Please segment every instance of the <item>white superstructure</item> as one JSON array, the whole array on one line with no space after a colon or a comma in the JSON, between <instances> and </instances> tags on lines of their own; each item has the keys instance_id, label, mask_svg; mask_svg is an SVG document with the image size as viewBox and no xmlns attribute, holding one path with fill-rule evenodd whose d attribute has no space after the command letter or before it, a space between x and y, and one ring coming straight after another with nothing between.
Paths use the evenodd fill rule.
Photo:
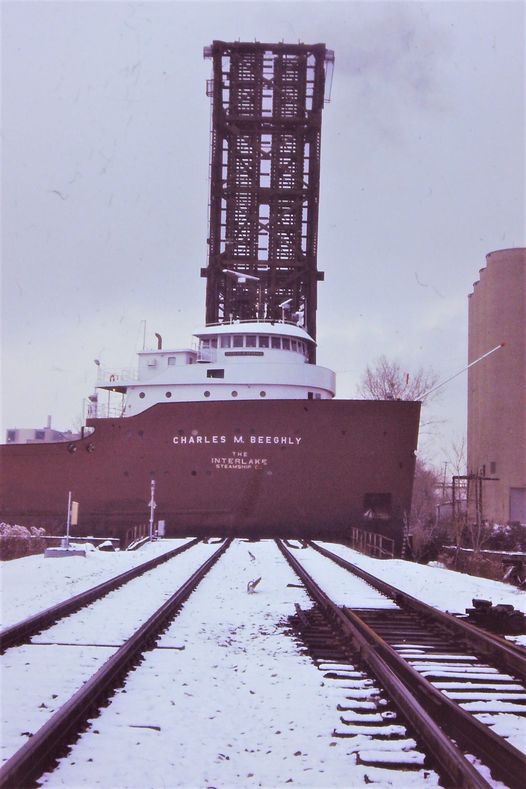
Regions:
<instances>
[{"instance_id":1,"label":"white superstructure","mask_svg":"<svg viewBox=\"0 0 526 789\"><path fill-rule=\"evenodd\" d=\"M172 350L161 348L140 351L137 376L101 370L97 387L112 392L120 393L123 399L119 408L120 416L133 416L158 403L222 401L237 399L331 399L335 393L335 374L330 369L308 363L309 346L314 342L304 329L292 323L257 321L210 325L194 332L198 347ZM92 395L89 416L102 416L96 397Z\"/></svg>"}]
</instances>

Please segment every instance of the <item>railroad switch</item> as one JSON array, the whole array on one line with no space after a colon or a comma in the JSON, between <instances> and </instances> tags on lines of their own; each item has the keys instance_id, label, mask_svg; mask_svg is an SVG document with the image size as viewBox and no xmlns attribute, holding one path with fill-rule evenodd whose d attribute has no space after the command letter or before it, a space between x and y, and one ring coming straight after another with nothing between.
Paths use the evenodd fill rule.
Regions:
<instances>
[{"instance_id":1,"label":"railroad switch","mask_svg":"<svg viewBox=\"0 0 526 789\"><path fill-rule=\"evenodd\" d=\"M511 605L502 604L492 605L491 601L476 598L472 600L473 608L466 609L466 613L470 621L480 627L501 634L515 635L526 634L526 618L524 614L516 609Z\"/></svg>"}]
</instances>

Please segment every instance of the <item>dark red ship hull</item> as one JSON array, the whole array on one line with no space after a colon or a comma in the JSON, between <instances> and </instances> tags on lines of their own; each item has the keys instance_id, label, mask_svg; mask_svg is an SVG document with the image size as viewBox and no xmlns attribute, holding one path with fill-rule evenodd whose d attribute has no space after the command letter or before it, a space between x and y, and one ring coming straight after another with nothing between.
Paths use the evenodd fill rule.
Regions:
<instances>
[{"instance_id":1,"label":"dark red ship hull","mask_svg":"<svg viewBox=\"0 0 526 789\"><path fill-rule=\"evenodd\" d=\"M159 404L132 418L92 420L93 434L71 443L0 446L2 470L0 517L4 522L46 526L50 531L63 532L68 490L81 505L77 534L124 536L129 528L148 522L150 481L156 479L156 520L165 520L167 535L282 537L344 539L352 526L368 526L393 538L400 547L404 517L410 508L420 403L404 402L332 400L326 401L284 400Z\"/></svg>"}]
</instances>

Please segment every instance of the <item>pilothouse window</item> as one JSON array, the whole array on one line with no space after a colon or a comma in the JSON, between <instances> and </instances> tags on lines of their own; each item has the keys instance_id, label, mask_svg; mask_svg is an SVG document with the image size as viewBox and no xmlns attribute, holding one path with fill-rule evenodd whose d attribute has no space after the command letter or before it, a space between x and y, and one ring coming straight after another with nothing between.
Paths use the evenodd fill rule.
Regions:
<instances>
[{"instance_id":1,"label":"pilothouse window","mask_svg":"<svg viewBox=\"0 0 526 789\"><path fill-rule=\"evenodd\" d=\"M221 347L224 348L229 348L231 345L231 337L232 336L228 335L226 336L222 336L221 339Z\"/></svg>"},{"instance_id":2,"label":"pilothouse window","mask_svg":"<svg viewBox=\"0 0 526 789\"><path fill-rule=\"evenodd\" d=\"M262 348L268 348L269 346L269 337L267 336L259 336L259 347Z\"/></svg>"},{"instance_id":3,"label":"pilothouse window","mask_svg":"<svg viewBox=\"0 0 526 789\"><path fill-rule=\"evenodd\" d=\"M256 340L257 340L256 336L251 335L247 335L249 336L246 336L246 347L256 347Z\"/></svg>"},{"instance_id":4,"label":"pilothouse window","mask_svg":"<svg viewBox=\"0 0 526 789\"><path fill-rule=\"evenodd\" d=\"M218 340L216 336L212 338L205 338L200 340L200 350L204 350L215 349L218 347Z\"/></svg>"},{"instance_id":5,"label":"pilothouse window","mask_svg":"<svg viewBox=\"0 0 526 789\"><path fill-rule=\"evenodd\" d=\"M233 347L243 347L243 339L244 339L242 335L234 335L233 338Z\"/></svg>"},{"instance_id":6,"label":"pilothouse window","mask_svg":"<svg viewBox=\"0 0 526 789\"><path fill-rule=\"evenodd\" d=\"M271 341L271 347L274 349L280 349L281 347L281 338L279 337L272 336Z\"/></svg>"}]
</instances>

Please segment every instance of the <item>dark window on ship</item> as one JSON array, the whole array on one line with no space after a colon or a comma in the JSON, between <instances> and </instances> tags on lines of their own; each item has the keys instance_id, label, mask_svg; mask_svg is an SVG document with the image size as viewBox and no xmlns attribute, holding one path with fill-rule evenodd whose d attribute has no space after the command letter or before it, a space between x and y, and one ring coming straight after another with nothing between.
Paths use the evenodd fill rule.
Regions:
<instances>
[{"instance_id":1,"label":"dark window on ship","mask_svg":"<svg viewBox=\"0 0 526 789\"><path fill-rule=\"evenodd\" d=\"M38 440L44 440L45 436L45 431L41 430L35 430L35 439Z\"/></svg>"},{"instance_id":2,"label":"dark window on ship","mask_svg":"<svg viewBox=\"0 0 526 789\"><path fill-rule=\"evenodd\" d=\"M14 430L8 430L7 433L7 442L12 442L16 441L16 431Z\"/></svg>"},{"instance_id":3,"label":"dark window on ship","mask_svg":"<svg viewBox=\"0 0 526 789\"><path fill-rule=\"evenodd\" d=\"M232 397L236 397L238 396L238 392L235 390L234 389L231 393Z\"/></svg>"},{"instance_id":4,"label":"dark window on ship","mask_svg":"<svg viewBox=\"0 0 526 789\"><path fill-rule=\"evenodd\" d=\"M252 335L248 335L247 337L246 335L246 347L256 347L257 341L257 337Z\"/></svg>"},{"instance_id":5,"label":"dark window on ship","mask_svg":"<svg viewBox=\"0 0 526 789\"><path fill-rule=\"evenodd\" d=\"M274 349L280 349L281 347L281 338L279 337L272 336L271 341L271 347Z\"/></svg>"},{"instance_id":6,"label":"dark window on ship","mask_svg":"<svg viewBox=\"0 0 526 789\"><path fill-rule=\"evenodd\" d=\"M205 339L201 340L201 347L205 349L207 349L210 347L210 343L209 339Z\"/></svg>"},{"instance_id":7,"label":"dark window on ship","mask_svg":"<svg viewBox=\"0 0 526 789\"><path fill-rule=\"evenodd\" d=\"M490 474L495 474L496 472L496 463L495 461L491 461L490 464Z\"/></svg>"},{"instance_id":8,"label":"dark window on ship","mask_svg":"<svg viewBox=\"0 0 526 789\"><path fill-rule=\"evenodd\" d=\"M234 335L232 339L233 339L233 347L243 347L243 336L239 335Z\"/></svg>"},{"instance_id":9,"label":"dark window on ship","mask_svg":"<svg viewBox=\"0 0 526 789\"><path fill-rule=\"evenodd\" d=\"M222 336L221 339L221 347L224 348L229 348L231 344L231 338L228 334L228 336Z\"/></svg>"},{"instance_id":10,"label":"dark window on ship","mask_svg":"<svg viewBox=\"0 0 526 789\"><path fill-rule=\"evenodd\" d=\"M140 392L139 394L139 398L143 399L145 396L145 392Z\"/></svg>"},{"instance_id":11,"label":"dark window on ship","mask_svg":"<svg viewBox=\"0 0 526 789\"><path fill-rule=\"evenodd\" d=\"M210 339L210 347L215 348L219 347L218 346L218 342L217 337L215 337Z\"/></svg>"},{"instance_id":12,"label":"dark window on ship","mask_svg":"<svg viewBox=\"0 0 526 789\"><path fill-rule=\"evenodd\" d=\"M204 396L206 397L210 397L210 391L206 390L204 392Z\"/></svg>"},{"instance_id":13,"label":"dark window on ship","mask_svg":"<svg viewBox=\"0 0 526 789\"><path fill-rule=\"evenodd\" d=\"M297 341L295 340L291 340L291 348L293 351L297 351Z\"/></svg>"},{"instance_id":14,"label":"dark window on ship","mask_svg":"<svg viewBox=\"0 0 526 789\"><path fill-rule=\"evenodd\" d=\"M321 399L321 394L319 393L315 393L315 399Z\"/></svg>"},{"instance_id":15,"label":"dark window on ship","mask_svg":"<svg viewBox=\"0 0 526 789\"><path fill-rule=\"evenodd\" d=\"M312 392L308 392L308 399L313 399L314 395L314 393Z\"/></svg>"},{"instance_id":16,"label":"dark window on ship","mask_svg":"<svg viewBox=\"0 0 526 789\"><path fill-rule=\"evenodd\" d=\"M262 390L261 392L260 390L260 397L265 397L266 395L266 391Z\"/></svg>"},{"instance_id":17,"label":"dark window on ship","mask_svg":"<svg viewBox=\"0 0 526 789\"><path fill-rule=\"evenodd\" d=\"M174 366L176 363L176 357L168 357L168 362L167 360L168 366Z\"/></svg>"},{"instance_id":18,"label":"dark window on ship","mask_svg":"<svg viewBox=\"0 0 526 789\"><path fill-rule=\"evenodd\" d=\"M172 396L172 395L171 391L167 391L165 394L166 399L167 398L171 398Z\"/></svg>"},{"instance_id":19,"label":"dark window on ship","mask_svg":"<svg viewBox=\"0 0 526 789\"><path fill-rule=\"evenodd\" d=\"M269 346L269 337L267 336L259 336L259 347L264 348L268 348Z\"/></svg>"},{"instance_id":20,"label":"dark window on ship","mask_svg":"<svg viewBox=\"0 0 526 789\"><path fill-rule=\"evenodd\" d=\"M283 350L290 350L290 342L289 338L282 338L282 344Z\"/></svg>"},{"instance_id":21,"label":"dark window on ship","mask_svg":"<svg viewBox=\"0 0 526 789\"><path fill-rule=\"evenodd\" d=\"M207 377L210 378L224 378L224 369L208 369L207 372Z\"/></svg>"},{"instance_id":22,"label":"dark window on ship","mask_svg":"<svg viewBox=\"0 0 526 789\"><path fill-rule=\"evenodd\" d=\"M366 493L364 497L363 508L364 512L363 517L368 520L377 519L389 519L391 516L391 493Z\"/></svg>"}]
</instances>

